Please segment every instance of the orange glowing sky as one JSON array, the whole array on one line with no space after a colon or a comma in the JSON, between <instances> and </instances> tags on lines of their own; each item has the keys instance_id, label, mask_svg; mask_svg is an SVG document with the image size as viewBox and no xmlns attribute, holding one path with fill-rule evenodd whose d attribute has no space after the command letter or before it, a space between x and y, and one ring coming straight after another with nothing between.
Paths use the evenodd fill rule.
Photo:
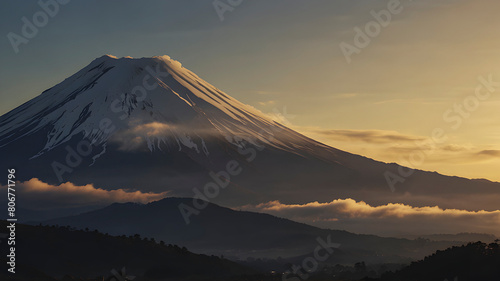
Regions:
<instances>
[{"instance_id":1,"label":"orange glowing sky","mask_svg":"<svg viewBox=\"0 0 500 281\"><path fill-rule=\"evenodd\" d=\"M328 1L324 0L300 1L274 1L252 0L240 5L221 22L209 1L151 1L145 6L142 1L124 1L120 7L100 1L91 1L92 5L77 2L66 5L55 18L15 55L8 40L2 40L0 51L2 66L0 73L0 115L5 113L61 81L103 54L138 57L168 54L204 79L241 101L280 118L293 128L334 147L386 162L399 162L422 169L472 178L486 178L500 182L500 87L466 114L459 126L444 119L443 114L470 99L479 84L479 76L500 81L500 39L496 36L500 22L498 1L433 0L401 1L402 11L358 54L353 55L351 63L347 62L339 46L343 42L352 43L356 27L363 27L373 19L371 12L386 9L388 1ZM1 12L1 33L18 32L22 25L20 18L37 11L36 1L30 4L11 2ZM415 141L426 141L437 127L443 129L448 139L431 150L419 148ZM405 163L414 151L425 151L426 158L417 165Z\"/></svg>"}]
</instances>

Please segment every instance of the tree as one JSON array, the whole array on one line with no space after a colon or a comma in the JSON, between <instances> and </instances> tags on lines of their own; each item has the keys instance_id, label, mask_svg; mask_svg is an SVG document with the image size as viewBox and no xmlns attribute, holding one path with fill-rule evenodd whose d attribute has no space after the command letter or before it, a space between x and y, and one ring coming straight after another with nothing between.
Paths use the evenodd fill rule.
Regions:
<instances>
[{"instance_id":1,"label":"tree","mask_svg":"<svg viewBox=\"0 0 500 281\"><path fill-rule=\"evenodd\" d=\"M354 266L355 272L366 272L367 268L366 270L366 265L364 261L356 263L355 264Z\"/></svg>"}]
</instances>

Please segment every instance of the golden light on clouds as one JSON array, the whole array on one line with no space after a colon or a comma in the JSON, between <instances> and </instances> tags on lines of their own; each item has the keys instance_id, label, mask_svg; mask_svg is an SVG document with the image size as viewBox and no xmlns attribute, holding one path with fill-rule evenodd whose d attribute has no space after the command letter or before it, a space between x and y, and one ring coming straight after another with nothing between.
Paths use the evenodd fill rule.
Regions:
<instances>
[{"instance_id":1,"label":"golden light on clouds","mask_svg":"<svg viewBox=\"0 0 500 281\"><path fill-rule=\"evenodd\" d=\"M398 163L404 166L430 171L437 171L443 174L472 178L483 178L495 181L500 181L498 170L500 166L500 145L475 143L456 136L452 133L445 134L441 143L433 142L431 134L426 136L422 135L405 134L390 130L348 130L322 129L318 127L302 127L296 126L295 129L308 136L339 149L369 157L381 161L389 163ZM411 160L411 155L420 154L425 156L418 163Z\"/></svg>"},{"instance_id":2,"label":"golden light on clouds","mask_svg":"<svg viewBox=\"0 0 500 281\"><path fill-rule=\"evenodd\" d=\"M59 185L52 185L44 182L36 178L30 180L16 183L17 191L22 199L24 205L34 209L44 209L87 206L98 205L108 205L116 202L123 203L128 202L147 203L165 198L169 192L167 191L159 193L147 193L139 191L131 191L122 189L110 190L106 190L94 187L91 183L83 186L76 185L70 182L63 183ZM6 190L8 187L0 185L0 190Z\"/></svg>"},{"instance_id":3,"label":"golden light on clouds","mask_svg":"<svg viewBox=\"0 0 500 281\"><path fill-rule=\"evenodd\" d=\"M139 125L133 128L133 132L132 133L139 135L144 135L150 137L164 135L170 131L175 129L177 127L173 126L175 125L158 122L153 122L145 124Z\"/></svg>"},{"instance_id":4,"label":"golden light on clouds","mask_svg":"<svg viewBox=\"0 0 500 281\"><path fill-rule=\"evenodd\" d=\"M362 201L358 202L350 198L345 199L337 199L327 203L312 202L305 204L283 204L278 201L273 201L266 203L259 204L254 208L267 212L271 211L276 212L292 212L302 210L308 211L310 213L316 212L320 213L341 215L346 217L357 218L381 218L385 217L404 218L410 216L446 216L450 217L473 216L487 216L496 222L500 222L500 210L494 211L472 211L453 209L442 209L437 206L415 207L403 204L395 203L391 203L379 206L372 206Z\"/></svg>"},{"instance_id":5,"label":"golden light on clouds","mask_svg":"<svg viewBox=\"0 0 500 281\"><path fill-rule=\"evenodd\" d=\"M348 199L337 199L326 203L313 202L302 204L284 204L278 201L273 201L256 205L248 205L239 208L243 210L268 213L276 216L304 222L314 221L314 225L331 228L340 228L361 233L373 233L381 235L388 234L418 232L422 234L422 231L445 233L462 232L485 232L500 235L500 210L490 211L481 210L477 211L472 211L460 209L445 209L435 206L416 207L398 203L392 203L376 206L372 206L362 201L346 198Z\"/></svg>"},{"instance_id":6,"label":"golden light on clouds","mask_svg":"<svg viewBox=\"0 0 500 281\"><path fill-rule=\"evenodd\" d=\"M473 101L469 97L475 94L480 77L494 76L493 81L500 81L500 63L495 58L500 56L500 39L493 36L500 22L496 12L500 7L500 2L491 0L478 1L431 1L405 2L403 12L393 16L393 20L358 54L352 55L352 62L348 64L338 45L344 41L352 44L355 34L354 27L362 27L374 18L369 14L371 10L380 11L387 2L374 2L358 7L353 15L332 17L329 30L336 29L329 38L322 35L328 33L320 27L311 30L308 42L301 42L300 48L287 50L289 57L297 58L292 61L277 62L288 69L278 73L271 82L264 84L259 91L279 94L271 94L266 97L276 101L275 107L287 106L290 113L297 116L292 122L301 132L337 148L386 162L400 162L401 149L415 147L403 139L382 138L382 133L420 138L428 138L434 128L443 127L449 137L448 146L464 147L461 152L442 149L427 159L420 168L449 175L500 181L500 158L493 153L479 153L483 151L500 151L500 110L500 88L479 103L478 107L464 115L458 128L452 128L456 123L443 121L443 114L456 106ZM374 141L368 142L343 134L339 134L341 130L371 132L366 138L372 137ZM264 111L269 112L269 108L259 105L262 96L254 94L255 104ZM452 117L456 119L457 113L453 111ZM336 131L334 136L326 131ZM317 19L325 23L329 19Z\"/></svg>"}]
</instances>

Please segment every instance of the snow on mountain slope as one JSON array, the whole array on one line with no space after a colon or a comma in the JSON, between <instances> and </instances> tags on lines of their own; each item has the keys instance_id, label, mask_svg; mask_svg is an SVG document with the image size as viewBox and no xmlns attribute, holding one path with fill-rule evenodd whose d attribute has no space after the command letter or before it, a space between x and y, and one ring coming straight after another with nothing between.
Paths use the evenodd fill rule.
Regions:
<instances>
[{"instance_id":1,"label":"snow on mountain slope","mask_svg":"<svg viewBox=\"0 0 500 281\"><path fill-rule=\"evenodd\" d=\"M219 134L234 145L240 146L242 140L254 144L260 143L276 148L294 151L296 147L304 147L303 142L309 142L314 147L320 145L278 124L257 110L238 101L222 92L199 77L168 56L134 59L127 57L120 59L107 55L95 60L89 65L54 87L45 91L39 96L8 113L0 118L0 148L45 128L50 129L42 149L31 157L35 158L67 142L81 133L95 145L105 145L115 132L121 132L120 139L127 142L123 144L123 148L130 148L138 135L146 140L150 151L174 144L179 150L191 149L199 153L209 154L206 145L206 137ZM279 132L286 140L275 136Z\"/></svg>"},{"instance_id":2,"label":"snow on mountain slope","mask_svg":"<svg viewBox=\"0 0 500 281\"><path fill-rule=\"evenodd\" d=\"M332 148L304 136L278 123L252 107L241 103L208 83L167 56L134 59L104 56L95 60L78 72L42 94L0 117L0 169L17 168L17 180L29 180L35 177L50 184L59 184L66 181L81 185L91 184L104 189L125 188L150 192L171 191L172 196L193 197L193 187L201 188L213 180L212 173L225 170L228 163L236 161L241 172L231 179L231 188L225 189L217 199L217 203L232 206L278 200L284 203L305 203L343 198L361 199L374 206L392 201L421 206L434 206L436 198L443 198L439 206L455 208L457 205L475 210L497 209L500 184L483 181L475 181L416 170L398 181L396 192L391 193L384 173L401 174L401 167L395 164L387 164ZM469 194L472 190L477 191L479 200L464 200L456 194ZM85 142L91 143L91 150L86 156L82 148Z\"/></svg>"}]
</instances>

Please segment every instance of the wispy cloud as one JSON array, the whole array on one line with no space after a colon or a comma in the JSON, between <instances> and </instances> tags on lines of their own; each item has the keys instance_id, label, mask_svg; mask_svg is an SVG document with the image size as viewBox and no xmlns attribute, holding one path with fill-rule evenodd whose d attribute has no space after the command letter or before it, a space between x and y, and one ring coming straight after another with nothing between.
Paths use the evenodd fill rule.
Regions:
<instances>
[{"instance_id":1,"label":"wispy cloud","mask_svg":"<svg viewBox=\"0 0 500 281\"><path fill-rule=\"evenodd\" d=\"M500 210L494 211L472 211L453 209L442 209L437 206L414 207L409 205L394 203L378 206L372 206L362 201L358 202L350 198L345 199L338 199L325 203L314 202L303 204L283 204L278 201L273 201L256 205L253 210L257 210L269 212L284 213L288 215L301 216L317 216L318 219L331 219L332 214L333 215L345 218L381 218L385 217L402 218L413 216L432 216L441 215L453 217L487 215L500 220ZM244 207L252 209L249 205Z\"/></svg>"},{"instance_id":2,"label":"wispy cloud","mask_svg":"<svg viewBox=\"0 0 500 281\"><path fill-rule=\"evenodd\" d=\"M46 209L67 208L102 205L107 205L117 202L131 202L146 203L166 198L169 192L153 193L146 193L139 191L131 191L122 189L112 190L106 190L94 187L92 184L82 186L76 185L70 182L63 183L59 185L53 185L43 182L36 177L28 181L16 183L17 196L22 199L23 206L38 210ZM7 187L0 185L0 190L6 191Z\"/></svg>"},{"instance_id":3,"label":"wispy cloud","mask_svg":"<svg viewBox=\"0 0 500 281\"><path fill-rule=\"evenodd\" d=\"M497 145L479 144L475 144L463 141L455 136L451 135L444 136L442 141L438 142L434 141L430 136L408 134L387 130L355 130L327 129L315 127L309 127L293 126L293 128L313 138L332 146L349 152L366 156L378 160L393 163L398 163L402 165L425 170L436 171L450 175L455 175L476 178L489 178L492 180L498 180L493 177L473 175L472 176L468 173L465 165L474 165L480 163L486 163L492 161L500 161L500 150ZM409 163L409 157L418 153L425 153L425 161L416 165ZM457 173L457 169L466 173Z\"/></svg>"},{"instance_id":4,"label":"wispy cloud","mask_svg":"<svg viewBox=\"0 0 500 281\"><path fill-rule=\"evenodd\" d=\"M327 203L312 202L304 204L284 204L278 201L273 201L256 205L248 205L240 208L244 210L262 212L303 222L314 222L317 226L328 227L347 227L352 231L367 233L388 234L402 229L423 231L418 228L427 229L430 233L434 231L445 233L464 231L482 231L499 234L498 229L500 225L500 210L490 211L474 211L455 209L444 209L437 206L428 206L418 207L397 203L392 203L376 206L372 206L362 201L346 198L348 199L337 199ZM381 224L388 228L380 229Z\"/></svg>"},{"instance_id":5,"label":"wispy cloud","mask_svg":"<svg viewBox=\"0 0 500 281\"><path fill-rule=\"evenodd\" d=\"M484 156L496 158L500 157L500 150L482 150L477 153L477 155L482 156Z\"/></svg>"},{"instance_id":6,"label":"wispy cloud","mask_svg":"<svg viewBox=\"0 0 500 281\"><path fill-rule=\"evenodd\" d=\"M267 100L269 101L264 101L258 102L259 105L264 106L268 106L276 104L276 101L274 100Z\"/></svg>"},{"instance_id":7,"label":"wispy cloud","mask_svg":"<svg viewBox=\"0 0 500 281\"><path fill-rule=\"evenodd\" d=\"M312 132L323 136L333 140L350 141L358 142L375 143L379 144L384 143L407 142L411 142L420 141L425 139L424 137L408 135L402 134L394 131L372 130L332 130L316 129L311 131Z\"/></svg>"},{"instance_id":8,"label":"wispy cloud","mask_svg":"<svg viewBox=\"0 0 500 281\"><path fill-rule=\"evenodd\" d=\"M394 99L388 99L374 102L373 104L375 105L388 104L413 104L411 105L417 104L426 105L439 104L448 103L450 102L449 98L439 97L437 98L414 98L400 99L402 98Z\"/></svg>"},{"instance_id":9,"label":"wispy cloud","mask_svg":"<svg viewBox=\"0 0 500 281\"><path fill-rule=\"evenodd\" d=\"M361 95L358 93L341 93L339 94L335 94L331 96L331 98L336 99L349 99L358 97Z\"/></svg>"},{"instance_id":10,"label":"wispy cloud","mask_svg":"<svg viewBox=\"0 0 500 281\"><path fill-rule=\"evenodd\" d=\"M147 149L147 144L155 144L159 146L161 142L165 144L165 140L171 138L175 139L176 138L185 145L189 147L197 146L192 143L190 138L185 136L198 137L210 137L217 133L213 127L205 126L200 122L186 123L180 124L169 122L160 122L156 121L148 122L144 122L141 120L129 120L129 129L122 130L115 133L111 139L111 141L119 144L119 149L127 151Z\"/></svg>"},{"instance_id":11,"label":"wispy cloud","mask_svg":"<svg viewBox=\"0 0 500 281\"><path fill-rule=\"evenodd\" d=\"M164 123L158 122L150 122L152 123L142 124L132 128L132 133L138 135L144 135L149 137L163 135L167 133L177 129L178 126L171 124Z\"/></svg>"},{"instance_id":12,"label":"wispy cloud","mask_svg":"<svg viewBox=\"0 0 500 281\"><path fill-rule=\"evenodd\" d=\"M281 94L280 92L272 91L258 90L260 91L252 91L250 92L258 95L277 95Z\"/></svg>"}]
</instances>

